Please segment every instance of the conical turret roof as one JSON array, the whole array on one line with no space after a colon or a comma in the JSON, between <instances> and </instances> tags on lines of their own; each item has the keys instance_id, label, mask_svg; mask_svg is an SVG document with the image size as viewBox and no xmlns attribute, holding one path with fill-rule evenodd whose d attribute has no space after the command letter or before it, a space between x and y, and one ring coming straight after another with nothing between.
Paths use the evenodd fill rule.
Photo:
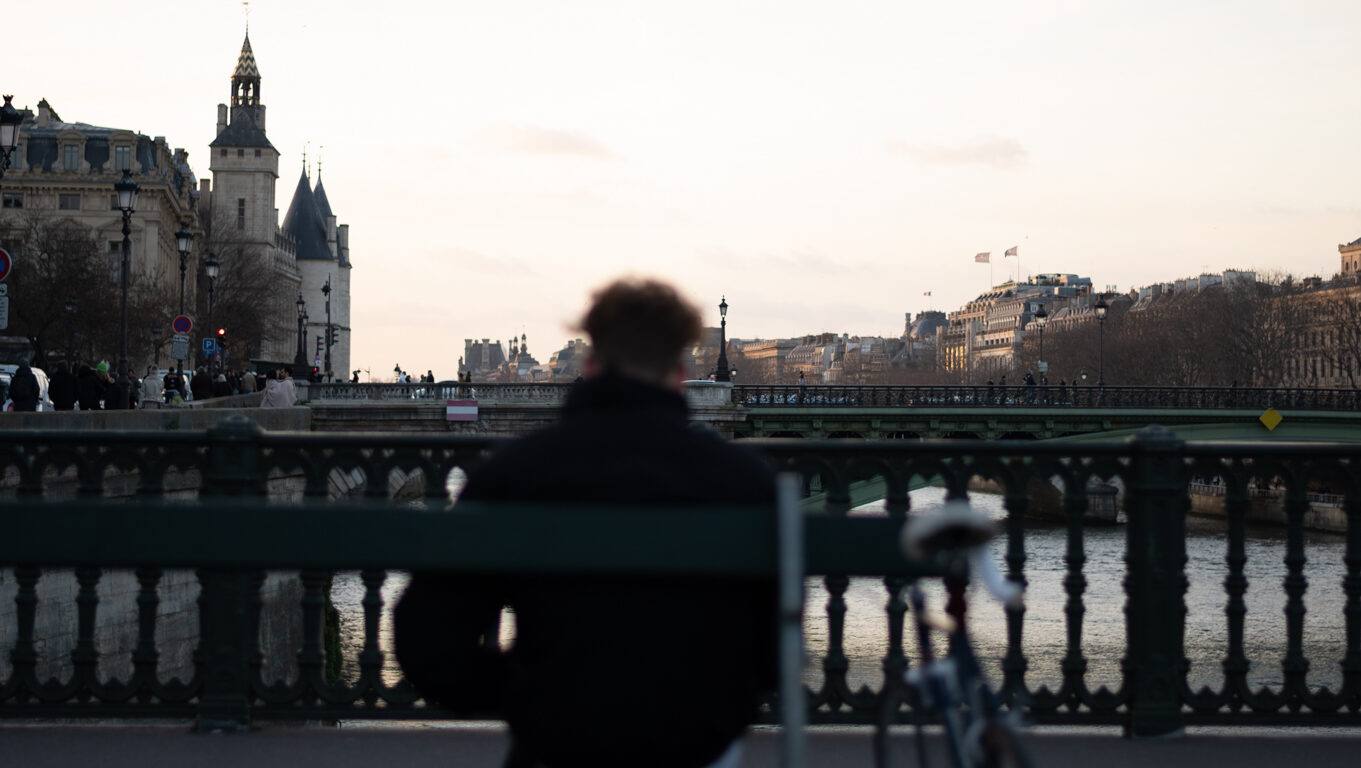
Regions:
<instances>
[{"instance_id":1,"label":"conical turret roof","mask_svg":"<svg viewBox=\"0 0 1361 768\"><path fill-rule=\"evenodd\" d=\"M294 240L296 248L296 260L335 260L327 243L327 233L325 220L318 207L305 171L301 175L291 203L281 229Z\"/></svg>"},{"instance_id":2,"label":"conical turret roof","mask_svg":"<svg viewBox=\"0 0 1361 768\"><path fill-rule=\"evenodd\" d=\"M319 177L314 190L314 195L317 207L324 221L328 218L333 215L319 172Z\"/></svg>"}]
</instances>

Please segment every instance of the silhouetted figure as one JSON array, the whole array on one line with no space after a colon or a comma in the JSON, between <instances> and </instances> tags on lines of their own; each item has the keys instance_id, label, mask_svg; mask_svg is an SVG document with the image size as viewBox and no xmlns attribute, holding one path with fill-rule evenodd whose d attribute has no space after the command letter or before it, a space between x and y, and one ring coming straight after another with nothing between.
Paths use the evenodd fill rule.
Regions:
<instances>
[{"instance_id":1,"label":"silhouetted figure","mask_svg":"<svg viewBox=\"0 0 1361 768\"><path fill-rule=\"evenodd\" d=\"M422 694L460 712L498 708L510 725L512 747L505 768L537 766L661 766L699 768L735 751L735 742L756 716L760 694L774 686L774 589L768 582L674 580L663 577L462 577L416 572L395 613L396 652L406 676ZM571 390L558 424L511 443L472 470L459 500L563 504L562 515L571 515L571 504L773 505L773 475L762 459L708 431L689 428L680 355L700 337L700 314L668 286L653 282L616 282L598 293L582 324L593 340L584 380ZM516 645L506 653L480 639L505 605L513 606L517 621ZM637 697L621 703L617 689L601 683L601 669L641 673L644 686Z\"/></svg>"}]
</instances>

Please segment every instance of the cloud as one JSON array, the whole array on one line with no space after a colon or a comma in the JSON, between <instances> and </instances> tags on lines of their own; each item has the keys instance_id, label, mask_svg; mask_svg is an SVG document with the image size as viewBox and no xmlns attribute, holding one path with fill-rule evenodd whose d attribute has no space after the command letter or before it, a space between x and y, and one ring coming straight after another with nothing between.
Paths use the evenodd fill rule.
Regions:
<instances>
[{"instance_id":1,"label":"cloud","mask_svg":"<svg viewBox=\"0 0 1361 768\"><path fill-rule=\"evenodd\" d=\"M934 165L984 165L1003 170L1008 170L1024 166L1028 156L1027 150L1016 140L998 136L984 136L954 145L914 145L899 141L890 142L890 148L896 151L912 154L921 162Z\"/></svg>"},{"instance_id":2,"label":"cloud","mask_svg":"<svg viewBox=\"0 0 1361 768\"><path fill-rule=\"evenodd\" d=\"M513 153L563 155L604 159L612 159L615 155L597 140L585 134L550 129L533 126L500 123L486 128L476 136L477 142L488 149Z\"/></svg>"},{"instance_id":3,"label":"cloud","mask_svg":"<svg viewBox=\"0 0 1361 768\"><path fill-rule=\"evenodd\" d=\"M531 275L533 271L527 262L514 258L490 256L477 251L458 247L453 247L439 252L438 257L448 265L475 272L498 275Z\"/></svg>"}]
</instances>

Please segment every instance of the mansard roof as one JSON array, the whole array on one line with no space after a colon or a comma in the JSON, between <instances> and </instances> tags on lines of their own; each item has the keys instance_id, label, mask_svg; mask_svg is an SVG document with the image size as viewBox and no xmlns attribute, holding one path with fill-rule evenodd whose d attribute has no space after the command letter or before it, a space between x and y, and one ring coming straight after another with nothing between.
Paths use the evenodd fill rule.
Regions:
<instances>
[{"instance_id":1,"label":"mansard roof","mask_svg":"<svg viewBox=\"0 0 1361 768\"><path fill-rule=\"evenodd\" d=\"M247 32L233 75L233 77L260 79L260 75Z\"/></svg>"},{"instance_id":2,"label":"mansard roof","mask_svg":"<svg viewBox=\"0 0 1361 768\"><path fill-rule=\"evenodd\" d=\"M210 143L209 147L253 147L268 148L277 152L268 139L264 130L259 127L254 109L247 107L233 107L231 113L231 121L227 128Z\"/></svg>"},{"instance_id":3,"label":"mansard roof","mask_svg":"<svg viewBox=\"0 0 1361 768\"><path fill-rule=\"evenodd\" d=\"M296 259L301 260L335 260L328 245L326 222L318 206L305 171L303 170L282 227L283 232L294 240L296 248Z\"/></svg>"},{"instance_id":4,"label":"mansard roof","mask_svg":"<svg viewBox=\"0 0 1361 768\"><path fill-rule=\"evenodd\" d=\"M1346 247L1351 247L1361 245L1361 238L1359 238L1351 242L1346 245Z\"/></svg>"}]
</instances>

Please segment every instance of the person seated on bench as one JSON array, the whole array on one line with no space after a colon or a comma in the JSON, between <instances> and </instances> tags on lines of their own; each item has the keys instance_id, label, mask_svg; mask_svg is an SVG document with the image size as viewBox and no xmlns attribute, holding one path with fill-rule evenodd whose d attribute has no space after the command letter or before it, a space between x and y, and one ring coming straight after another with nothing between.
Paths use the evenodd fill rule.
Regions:
<instances>
[{"instance_id":1,"label":"person seated on bench","mask_svg":"<svg viewBox=\"0 0 1361 768\"><path fill-rule=\"evenodd\" d=\"M579 577L527 578L477 577L416 573L395 611L395 649L404 673L422 695L463 714L497 712L509 722L512 743L506 767L637 766L690 768L737 765L741 736L755 717L760 696L776 686L775 592L773 582L695 578ZM580 325L593 341L585 378L569 393L559 423L510 443L471 471L459 500L623 505L647 514L647 505L774 505L774 474L761 458L687 422L682 356L701 335L701 315L670 286L656 281L617 281L599 291ZM506 604L515 610L516 639L507 652L482 638Z\"/></svg>"}]
</instances>

